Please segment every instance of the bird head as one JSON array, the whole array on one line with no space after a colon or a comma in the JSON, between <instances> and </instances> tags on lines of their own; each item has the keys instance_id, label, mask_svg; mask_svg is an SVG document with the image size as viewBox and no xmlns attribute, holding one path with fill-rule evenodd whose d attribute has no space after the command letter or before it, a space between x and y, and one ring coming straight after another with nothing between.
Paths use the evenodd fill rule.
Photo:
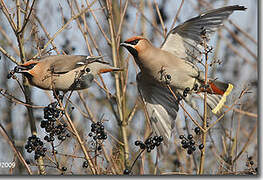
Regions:
<instances>
[{"instance_id":1,"label":"bird head","mask_svg":"<svg viewBox=\"0 0 263 180\"><path fill-rule=\"evenodd\" d=\"M33 60L29 60L31 61L28 61L21 65L19 65L14 68L14 72L17 73L21 73L28 77L32 77L33 75L33 69L38 62L39 61Z\"/></svg>"},{"instance_id":2,"label":"bird head","mask_svg":"<svg viewBox=\"0 0 263 180\"><path fill-rule=\"evenodd\" d=\"M151 45L151 43L145 38L141 36L137 36L130 38L119 45L125 47L136 59L139 56L140 52L143 52L148 49Z\"/></svg>"}]
</instances>

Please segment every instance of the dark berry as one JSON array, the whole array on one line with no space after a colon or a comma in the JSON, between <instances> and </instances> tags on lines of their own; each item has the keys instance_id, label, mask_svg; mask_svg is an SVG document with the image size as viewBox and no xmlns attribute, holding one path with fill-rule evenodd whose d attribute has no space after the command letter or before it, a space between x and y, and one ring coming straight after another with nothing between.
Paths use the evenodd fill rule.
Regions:
<instances>
[{"instance_id":1,"label":"dark berry","mask_svg":"<svg viewBox=\"0 0 263 180\"><path fill-rule=\"evenodd\" d=\"M43 121L45 120L41 121L40 127L43 128L45 128L47 124L47 121Z\"/></svg>"},{"instance_id":2,"label":"dark berry","mask_svg":"<svg viewBox=\"0 0 263 180\"><path fill-rule=\"evenodd\" d=\"M100 144L97 148L98 151L101 151L102 150L102 146Z\"/></svg>"},{"instance_id":3,"label":"dark berry","mask_svg":"<svg viewBox=\"0 0 263 180\"><path fill-rule=\"evenodd\" d=\"M159 136L158 139L159 142L162 142L163 141L163 137L161 136Z\"/></svg>"},{"instance_id":4,"label":"dark berry","mask_svg":"<svg viewBox=\"0 0 263 180\"><path fill-rule=\"evenodd\" d=\"M189 92L190 90L190 88L188 87L184 89L186 90L184 91Z\"/></svg>"},{"instance_id":5,"label":"dark berry","mask_svg":"<svg viewBox=\"0 0 263 180\"><path fill-rule=\"evenodd\" d=\"M201 129L198 127L197 126L194 130L197 135L200 135L201 133Z\"/></svg>"},{"instance_id":6,"label":"dark berry","mask_svg":"<svg viewBox=\"0 0 263 180\"><path fill-rule=\"evenodd\" d=\"M123 172L123 174L128 175L132 172L128 169L125 169Z\"/></svg>"},{"instance_id":7,"label":"dark berry","mask_svg":"<svg viewBox=\"0 0 263 180\"><path fill-rule=\"evenodd\" d=\"M136 140L135 143L136 146L139 146L142 142L138 140Z\"/></svg>"},{"instance_id":8,"label":"dark berry","mask_svg":"<svg viewBox=\"0 0 263 180\"><path fill-rule=\"evenodd\" d=\"M200 143L199 148L201 151L204 147L204 145L202 144L201 145Z\"/></svg>"},{"instance_id":9,"label":"dark berry","mask_svg":"<svg viewBox=\"0 0 263 180\"><path fill-rule=\"evenodd\" d=\"M189 134L188 137L189 140L193 139L193 135L191 134Z\"/></svg>"},{"instance_id":10,"label":"dark berry","mask_svg":"<svg viewBox=\"0 0 263 180\"><path fill-rule=\"evenodd\" d=\"M67 168L66 167L62 167L61 170L63 171L67 171Z\"/></svg>"},{"instance_id":11,"label":"dark berry","mask_svg":"<svg viewBox=\"0 0 263 180\"><path fill-rule=\"evenodd\" d=\"M192 154L193 151L190 149L188 149L187 152L187 154L190 154L188 155Z\"/></svg>"},{"instance_id":12,"label":"dark berry","mask_svg":"<svg viewBox=\"0 0 263 180\"><path fill-rule=\"evenodd\" d=\"M26 164L30 164L30 161L27 159L25 159Z\"/></svg>"},{"instance_id":13,"label":"dark berry","mask_svg":"<svg viewBox=\"0 0 263 180\"><path fill-rule=\"evenodd\" d=\"M194 151L196 150L196 147L195 146L191 146L191 150Z\"/></svg>"},{"instance_id":14,"label":"dark berry","mask_svg":"<svg viewBox=\"0 0 263 180\"><path fill-rule=\"evenodd\" d=\"M34 159L36 160L41 156L39 154L35 154Z\"/></svg>"},{"instance_id":15,"label":"dark berry","mask_svg":"<svg viewBox=\"0 0 263 180\"><path fill-rule=\"evenodd\" d=\"M250 165L254 165L254 162L252 161L250 161Z\"/></svg>"},{"instance_id":16,"label":"dark berry","mask_svg":"<svg viewBox=\"0 0 263 180\"><path fill-rule=\"evenodd\" d=\"M181 143L183 145L187 143L186 140L182 140Z\"/></svg>"},{"instance_id":17,"label":"dark berry","mask_svg":"<svg viewBox=\"0 0 263 180\"><path fill-rule=\"evenodd\" d=\"M29 147L29 145L27 143L25 146L25 149L28 149Z\"/></svg>"},{"instance_id":18,"label":"dark berry","mask_svg":"<svg viewBox=\"0 0 263 180\"><path fill-rule=\"evenodd\" d=\"M180 135L179 138L180 139L184 139L184 135Z\"/></svg>"},{"instance_id":19,"label":"dark berry","mask_svg":"<svg viewBox=\"0 0 263 180\"><path fill-rule=\"evenodd\" d=\"M151 152L151 148L147 148L147 151L148 153Z\"/></svg>"},{"instance_id":20,"label":"dark berry","mask_svg":"<svg viewBox=\"0 0 263 180\"><path fill-rule=\"evenodd\" d=\"M145 149L146 147L144 143L141 143L140 145L140 149Z\"/></svg>"},{"instance_id":21,"label":"dark berry","mask_svg":"<svg viewBox=\"0 0 263 180\"><path fill-rule=\"evenodd\" d=\"M158 136L155 136L154 135L153 140L158 141Z\"/></svg>"},{"instance_id":22,"label":"dark berry","mask_svg":"<svg viewBox=\"0 0 263 180\"><path fill-rule=\"evenodd\" d=\"M156 146L160 146L161 142L158 142L158 140L155 144Z\"/></svg>"},{"instance_id":23,"label":"dark berry","mask_svg":"<svg viewBox=\"0 0 263 180\"><path fill-rule=\"evenodd\" d=\"M50 141L54 141L55 140L53 136L52 135L49 139Z\"/></svg>"},{"instance_id":24,"label":"dark berry","mask_svg":"<svg viewBox=\"0 0 263 180\"><path fill-rule=\"evenodd\" d=\"M105 133L103 136L102 134L102 139L106 140L107 139L107 135Z\"/></svg>"},{"instance_id":25,"label":"dark berry","mask_svg":"<svg viewBox=\"0 0 263 180\"><path fill-rule=\"evenodd\" d=\"M66 136L67 137L71 137L71 134L67 133Z\"/></svg>"},{"instance_id":26,"label":"dark berry","mask_svg":"<svg viewBox=\"0 0 263 180\"><path fill-rule=\"evenodd\" d=\"M190 140L190 145L194 145L195 143L195 141L194 140Z\"/></svg>"},{"instance_id":27,"label":"dark berry","mask_svg":"<svg viewBox=\"0 0 263 180\"><path fill-rule=\"evenodd\" d=\"M82 165L83 168L87 168L88 166L88 161L84 161Z\"/></svg>"},{"instance_id":28,"label":"dark berry","mask_svg":"<svg viewBox=\"0 0 263 180\"><path fill-rule=\"evenodd\" d=\"M29 153L30 153L34 150L32 148L28 148L27 151Z\"/></svg>"},{"instance_id":29,"label":"dark berry","mask_svg":"<svg viewBox=\"0 0 263 180\"><path fill-rule=\"evenodd\" d=\"M94 136L93 135L93 133L91 132L87 135L90 137Z\"/></svg>"},{"instance_id":30,"label":"dark berry","mask_svg":"<svg viewBox=\"0 0 263 180\"><path fill-rule=\"evenodd\" d=\"M151 137L149 138L145 141L145 144L151 144L152 137L151 139Z\"/></svg>"},{"instance_id":31,"label":"dark berry","mask_svg":"<svg viewBox=\"0 0 263 180\"><path fill-rule=\"evenodd\" d=\"M188 144L184 144L181 146L185 149L189 147Z\"/></svg>"}]
</instances>

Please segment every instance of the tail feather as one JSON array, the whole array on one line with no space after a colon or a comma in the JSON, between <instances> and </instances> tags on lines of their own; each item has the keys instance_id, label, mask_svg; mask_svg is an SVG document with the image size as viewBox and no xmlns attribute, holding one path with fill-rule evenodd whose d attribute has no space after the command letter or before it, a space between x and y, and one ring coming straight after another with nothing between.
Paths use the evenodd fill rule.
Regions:
<instances>
[{"instance_id":1,"label":"tail feather","mask_svg":"<svg viewBox=\"0 0 263 180\"><path fill-rule=\"evenodd\" d=\"M229 83L225 83L220 81L209 81L208 83L209 87L205 90L208 92L207 97L207 103L208 105L211 109L214 114L218 114L226 101L227 96L229 95L233 88L233 85ZM201 93L199 93L199 94L203 100L204 97L204 93L203 95L204 89L201 89Z\"/></svg>"}]
</instances>

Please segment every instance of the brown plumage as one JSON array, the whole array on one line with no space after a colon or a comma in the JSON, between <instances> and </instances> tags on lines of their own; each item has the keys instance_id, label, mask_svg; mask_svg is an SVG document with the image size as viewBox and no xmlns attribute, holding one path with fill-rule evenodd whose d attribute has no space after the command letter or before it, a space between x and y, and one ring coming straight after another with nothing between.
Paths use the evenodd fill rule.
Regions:
<instances>
[{"instance_id":1,"label":"brown plumage","mask_svg":"<svg viewBox=\"0 0 263 180\"><path fill-rule=\"evenodd\" d=\"M61 91L66 92L70 90L78 90L85 89L91 86L94 78L100 73L104 73L114 71L120 71L120 69L111 66L107 63L99 60L102 57L95 57L75 55L54 55L41 58L36 60L32 60L28 61L21 65L15 67L15 72L24 74L32 85L45 90L50 90Z\"/></svg>"},{"instance_id":2,"label":"brown plumage","mask_svg":"<svg viewBox=\"0 0 263 180\"><path fill-rule=\"evenodd\" d=\"M196 108L195 102L193 102L192 97L195 96L204 97L204 91L208 91L207 104L216 115L222 107L226 99L226 97L231 91L233 87L231 84L223 82L211 80L208 81L208 87L204 87L204 73L198 68L196 58L200 57L202 53L202 45L203 41L202 34L205 33L207 40L209 40L209 36L221 26L224 20L228 18L231 13L236 10L245 10L246 8L237 5L235 6L229 6L205 12L198 16L187 21L171 30L160 47L155 47L145 37L137 36L131 38L120 44L123 46L132 54L141 71L137 76L138 90L145 104L155 133L163 136L166 143L168 142L172 130L174 126L174 122L176 118L178 109L178 99L174 97L168 89L166 84L169 84L178 97L180 96L194 108Z\"/></svg>"}]
</instances>

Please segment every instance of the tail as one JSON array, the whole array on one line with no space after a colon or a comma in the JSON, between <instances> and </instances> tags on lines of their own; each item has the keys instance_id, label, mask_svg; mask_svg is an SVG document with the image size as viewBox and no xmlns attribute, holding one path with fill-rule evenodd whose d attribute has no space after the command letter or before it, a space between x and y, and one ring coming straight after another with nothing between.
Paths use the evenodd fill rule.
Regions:
<instances>
[{"instance_id":1,"label":"tail","mask_svg":"<svg viewBox=\"0 0 263 180\"><path fill-rule=\"evenodd\" d=\"M226 101L227 96L229 95L233 88L233 85L229 83L225 83L220 81L213 81L209 80L208 83L209 87L207 89L206 87L207 97L207 103L210 108L211 108L213 113L216 114L220 111ZM204 97L203 93L199 93L199 94L203 99ZM205 92L204 91L204 89L201 89L201 92Z\"/></svg>"}]
</instances>

